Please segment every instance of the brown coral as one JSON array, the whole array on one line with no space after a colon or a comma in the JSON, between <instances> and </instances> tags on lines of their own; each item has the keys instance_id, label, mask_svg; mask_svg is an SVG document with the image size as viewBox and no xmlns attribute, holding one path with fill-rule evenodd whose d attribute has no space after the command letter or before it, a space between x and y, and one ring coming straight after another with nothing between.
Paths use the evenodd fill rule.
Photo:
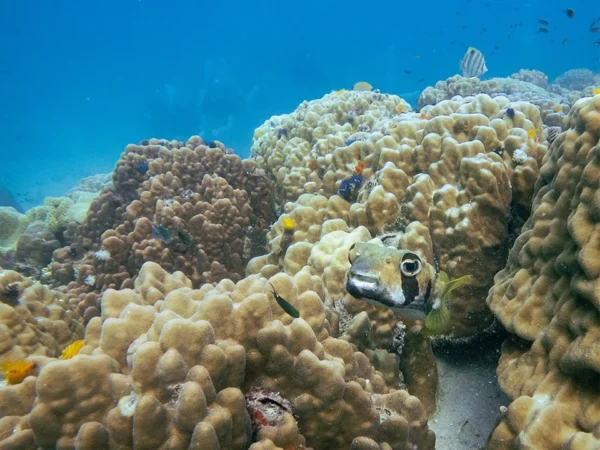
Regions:
<instances>
[{"instance_id":1,"label":"brown coral","mask_svg":"<svg viewBox=\"0 0 600 450\"><path fill-rule=\"evenodd\" d=\"M100 306L89 294L131 286L142 264L148 261L156 262L169 271L182 271L196 286L226 278L239 280L249 259L263 251L259 244L270 223L272 210L270 181L260 172L256 163L242 160L229 152L219 143L217 148L208 148L199 137L193 137L186 143L153 139L140 145L129 145L117 164L113 176L114 187L105 190L91 206L83 224L75 234L69 247L54 252L54 260L47 270L45 280L59 284L69 284L66 289L90 318Z\"/></svg>"},{"instance_id":2,"label":"brown coral","mask_svg":"<svg viewBox=\"0 0 600 450\"><path fill-rule=\"evenodd\" d=\"M495 315L513 336L504 344L498 372L501 388L514 400L491 437L489 449L529 448L528 442L535 442L539 449L588 449L600 446L600 346L600 265L600 96L576 102L568 118L569 129L555 140L541 170L541 175L536 187L533 210L511 252L506 268L498 274L487 301Z\"/></svg>"}]
</instances>

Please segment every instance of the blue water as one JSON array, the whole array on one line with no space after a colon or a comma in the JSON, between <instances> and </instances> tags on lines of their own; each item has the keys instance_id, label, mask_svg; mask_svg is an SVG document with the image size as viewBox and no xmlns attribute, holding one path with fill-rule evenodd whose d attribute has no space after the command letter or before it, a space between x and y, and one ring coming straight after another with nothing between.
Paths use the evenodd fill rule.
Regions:
<instances>
[{"instance_id":1,"label":"blue water","mask_svg":"<svg viewBox=\"0 0 600 450\"><path fill-rule=\"evenodd\" d=\"M458 65L467 45L479 48L486 56L489 77L510 75L522 68L543 70L551 79L572 68L588 68L598 71L600 47L592 45L600 36L589 31L590 22L600 15L599 1L472 1L370 2L314 0L299 2L262 1L124 0L3 0L0 4L0 184L10 189L26 207L41 202L45 195L61 195L83 177L111 170L126 144L151 137L184 139L199 132L205 139L220 139L242 156L248 156L254 129L272 115L290 112L302 101L318 98L333 89L350 88L356 81L365 80L383 91L397 94L414 103L421 89L458 72ZM550 34L537 34L539 16L550 20ZM576 18L568 19L563 11L567 6L576 9ZM523 27L510 30L510 23L523 23Z\"/></svg>"}]
</instances>

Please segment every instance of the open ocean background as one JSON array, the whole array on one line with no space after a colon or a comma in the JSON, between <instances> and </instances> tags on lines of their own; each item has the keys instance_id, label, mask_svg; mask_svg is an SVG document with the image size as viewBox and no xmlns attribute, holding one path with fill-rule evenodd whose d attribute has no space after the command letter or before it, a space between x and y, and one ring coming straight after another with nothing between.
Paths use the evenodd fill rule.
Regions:
<instances>
[{"instance_id":1,"label":"open ocean background","mask_svg":"<svg viewBox=\"0 0 600 450\"><path fill-rule=\"evenodd\" d=\"M593 44L600 36L589 31L589 25L600 13L598 0L555 1L471 1L371 2L320 0L297 2L262 1L124 0L1 0L0 13L0 184L11 190L25 207L42 203L44 196L60 196L85 176L111 171L125 145L152 137L183 140L196 133L207 139L219 139L243 157L248 157L254 129L271 116L293 111L300 102L320 97L333 89L351 88L355 82L365 80L383 92L397 94L414 105L421 90L459 72L459 62L470 45L484 53L489 71L483 78L509 75L523 68L545 71L551 80L569 69L588 68L597 72L600 47ZM549 20L549 34L537 34L540 16ZM575 8L576 18L567 19L565 8ZM523 27L509 28L514 23L523 23Z\"/></svg>"}]
</instances>

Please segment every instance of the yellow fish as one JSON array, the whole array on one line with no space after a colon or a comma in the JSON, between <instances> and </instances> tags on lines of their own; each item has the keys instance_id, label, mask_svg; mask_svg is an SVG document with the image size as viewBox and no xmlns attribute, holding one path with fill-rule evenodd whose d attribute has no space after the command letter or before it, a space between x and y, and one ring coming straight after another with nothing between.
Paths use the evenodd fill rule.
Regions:
<instances>
[{"instance_id":1,"label":"yellow fish","mask_svg":"<svg viewBox=\"0 0 600 450\"><path fill-rule=\"evenodd\" d=\"M361 81L354 84L353 90L358 91L370 91L373 89L372 85L367 82L363 81Z\"/></svg>"},{"instance_id":2,"label":"yellow fish","mask_svg":"<svg viewBox=\"0 0 600 450\"><path fill-rule=\"evenodd\" d=\"M527 133L528 133L528 137L531 139L536 139L537 135L536 130L532 128L530 129L529 129Z\"/></svg>"},{"instance_id":3,"label":"yellow fish","mask_svg":"<svg viewBox=\"0 0 600 450\"><path fill-rule=\"evenodd\" d=\"M600 95L600 87L596 87L593 89L593 93L594 97L596 95Z\"/></svg>"},{"instance_id":4,"label":"yellow fish","mask_svg":"<svg viewBox=\"0 0 600 450\"><path fill-rule=\"evenodd\" d=\"M86 344L84 340L77 340L65 348L62 352L60 359L65 360L71 359L75 356L77 356L82 347Z\"/></svg>"}]
</instances>

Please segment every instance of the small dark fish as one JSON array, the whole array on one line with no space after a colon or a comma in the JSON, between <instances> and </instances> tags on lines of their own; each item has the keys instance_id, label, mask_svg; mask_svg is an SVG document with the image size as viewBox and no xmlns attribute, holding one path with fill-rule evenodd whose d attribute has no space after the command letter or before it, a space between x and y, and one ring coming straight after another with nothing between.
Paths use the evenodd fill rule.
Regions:
<instances>
[{"instance_id":1,"label":"small dark fish","mask_svg":"<svg viewBox=\"0 0 600 450\"><path fill-rule=\"evenodd\" d=\"M543 25L548 25L550 23L547 19L541 18L539 18L537 19L538 23L539 23Z\"/></svg>"},{"instance_id":2,"label":"small dark fish","mask_svg":"<svg viewBox=\"0 0 600 450\"><path fill-rule=\"evenodd\" d=\"M208 141L204 141L204 145L210 148L214 148L213 149L218 147L215 141L210 140Z\"/></svg>"},{"instance_id":3,"label":"small dark fish","mask_svg":"<svg viewBox=\"0 0 600 450\"><path fill-rule=\"evenodd\" d=\"M502 157L504 153L505 149L503 147L499 147L493 150L493 152L499 156Z\"/></svg>"},{"instance_id":4,"label":"small dark fish","mask_svg":"<svg viewBox=\"0 0 600 450\"><path fill-rule=\"evenodd\" d=\"M423 82L424 80L424 78L421 78L416 81L418 82Z\"/></svg>"},{"instance_id":5,"label":"small dark fish","mask_svg":"<svg viewBox=\"0 0 600 450\"><path fill-rule=\"evenodd\" d=\"M539 27L538 29L538 33L543 33L545 34L549 32L549 30L547 28L543 27Z\"/></svg>"},{"instance_id":6,"label":"small dark fish","mask_svg":"<svg viewBox=\"0 0 600 450\"><path fill-rule=\"evenodd\" d=\"M177 235L181 242L187 246L191 245L193 242L191 238L183 229L179 228L177 232Z\"/></svg>"},{"instance_id":7,"label":"small dark fish","mask_svg":"<svg viewBox=\"0 0 600 450\"><path fill-rule=\"evenodd\" d=\"M600 17L599 17L595 19L594 20L590 25L590 28L589 28L591 32L600 32L600 25L599 27L600 21Z\"/></svg>"},{"instance_id":8,"label":"small dark fish","mask_svg":"<svg viewBox=\"0 0 600 450\"><path fill-rule=\"evenodd\" d=\"M600 32L600 27L592 27L591 26L590 31L596 33Z\"/></svg>"},{"instance_id":9,"label":"small dark fish","mask_svg":"<svg viewBox=\"0 0 600 450\"><path fill-rule=\"evenodd\" d=\"M279 128L277 134L278 139L280 139L285 136L286 138L288 135L288 130L285 128Z\"/></svg>"},{"instance_id":10,"label":"small dark fish","mask_svg":"<svg viewBox=\"0 0 600 450\"><path fill-rule=\"evenodd\" d=\"M172 233L162 225L153 225L152 232L154 238L162 241L166 243L170 243L172 239Z\"/></svg>"},{"instance_id":11,"label":"small dark fish","mask_svg":"<svg viewBox=\"0 0 600 450\"><path fill-rule=\"evenodd\" d=\"M292 305L280 296L275 289L273 285L269 282L273 290L272 292L277 302L282 309L289 315L294 318L299 318L300 316L299 311Z\"/></svg>"},{"instance_id":12,"label":"small dark fish","mask_svg":"<svg viewBox=\"0 0 600 450\"><path fill-rule=\"evenodd\" d=\"M136 168L138 172L142 174L146 174L148 172L149 168L149 163L146 161L145 161L137 164Z\"/></svg>"},{"instance_id":13,"label":"small dark fish","mask_svg":"<svg viewBox=\"0 0 600 450\"><path fill-rule=\"evenodd\" d=\"M486 28L482 28L481 32L482 34L486 32L488 30Z\"/></svg>"},{"instance_id":14,"label":"small dark fish","mask_svg":"<svg viewBox=\"0 0 600 450\"><path fill-rule=\"evenodd\" d=\"M568 39L564 39L562 42L562 45L565 45L567 43Z\"/></svg>"},{"instance_id":15,"label":"small dark fish","mask_svg":"<svg viewBox=\"0 0 600 450\"><path fill-rule=\"evenodd\" d=\"M600 46L600 40L597 40L594 44L594 46Z\"/></svg>"},{"instance_id":16,"label":"small dark fish","mask_svg":"<svg viewBox=\"0 0 600 450\"><path fill-rule=\"evenodd\" d=\"M499 45L495 45L494 48L495 50L499 50L500 48L500 46Z\"/></svg>"},{"instance_id":17,"label":"small dark fish","mask_svg":"<svg viewBox=\"0 0 600 450\"><path fill-rule=\"evenodd\" d=\"M411 70L406 70L408 69L404 70L404 73L409 75L413 73L412 72Z\"/></svg>"},{"instance_id":18,"label":"small dark fish","mask_svg":"<svg viewBox=\"0 0 600 450\"><path fill-rule=\"evenodd\" d=\"M573 18L575 15L575 10L571 8L567 8L565 11L566 14L568 18Z\"/></svg>"},{"instance_id":19,"label":"small dark fish","mask_svg":"<svg viewBox=\"0 0 600 450\"><path fill-rule=\"evenodd\" d=\"M510 118L509 119L513 120L515 116L515 112L513 108L508 108L506 111L506 116Z\"/></svg>"}]
</instances>

